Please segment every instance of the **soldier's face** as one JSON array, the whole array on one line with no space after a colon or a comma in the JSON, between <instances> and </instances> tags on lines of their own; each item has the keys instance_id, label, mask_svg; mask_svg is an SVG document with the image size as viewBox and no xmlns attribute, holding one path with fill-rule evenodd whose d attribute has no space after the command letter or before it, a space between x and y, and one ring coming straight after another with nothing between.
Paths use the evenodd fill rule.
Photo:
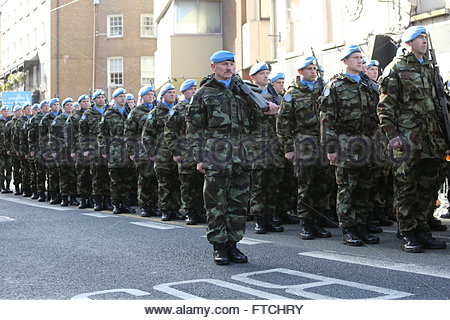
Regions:
<instances>
[{"instance_id":1,"label":"soldier's face","mask_svg":"<svg viewBox=\"0 0 450 320\"><path fill-rule=\"evenodd\" d=\"M356 73L361 72L362 70L362 56L361 52L355 52L353 53L343 60L347 67L347 72Z\"/></svg>"},{"instance_id":2,"label":"soldier's face","mask_svg":"<svg viewBox=\"0 0 450 320\"><path fill-rule=\"evenodd\" d=\"M50 108L49 104L45 104L41 107L41 111L44 113L48 113L50 112Z\"/></svg>"},{"instance_id":3,"label":"soldier's face","mask_svg":"<svg viewBox=\"0 0 450 320\"><path fill-rule=\"evenodd\" d=\"M60 103L58 102L56 102L52 104L51 109L52 112L58 112L60 109Z\"/></svg>"},{"instance_id":4,"label":"soldier's face","mask_svg":"<svg viewBox=\"0 0 450 320\"><path fill-rule=\"evenodd\" d=\"M366 70L366 73L369 78L375 81L379 80L378 79L378 67L376 66L372 66Z\"/></svg>"},{"instance_id":5,"label":"soldier's face","mask_svg":"<svg viewBox=\"0 0 450 320\"><path fill-rule=\"evenodd\" d=\"M88 109L90 105L90 101L88 99L84 99L79 102L79 106L83 109Z\"/></svg>"},{"instance_id":6,"label":"soldier's face","mask_svg":"<svg viewBox=\"0 0 450 320\"><path fill-rule=\"evenodd\" d=\"M425 55L427 51L428 47L428 38L426 34L423 33L413 40L409 42L408 41L408 45L411 47L411 51L414 53L417 53L421 55Z\"/></svg>"},{"instance_id":7,"label":"soldier's face","mask_svg":"<svg viewBox=\"0 0 450 320\"><path fill-rule=\"evenodd\" d=\"M24 113L26 116L30 116L32 114L31 107L32 106L26 106L28 107L24 108Z\"/></svg>"},{"instance_id":8,"label":"soldier's face","mask_svg":"<svg viewBox=\"0 0 450 320\"><path fill-rule=\"evenodd\" d=\"M303 79L307 81L312 81L316 80L317 76L317 67L313 64L311 64L306 67L300 70L299 69L299 74L302 75Z\"/></svg>"},{"instance_id":9,"label":"soldier's face","mask_svg":"<svg viewBox=\"0 0 450 320\"><path fill-rule=\"evenodd\" d=\"M40 111L39 107L37 108L36 108L32 110L32 114L35 115Z\"/></svg>"},{"instance_id":10,"label":"soldier's face","mask_svg":"<svg viewBox=\"0 0 450 320\"><path fill-rule=\"evenodd\" d=\"M74 107L73 102L67 102L63 107L64 112L68 114L72 114Z\"/></svg>"},{"instance_id":11,"label":"soldier's face","mask_svg":"<svg viewBox=\"0 0 450 320\"><path fill-rule=\"evenodd\" d=\"M272 83L275 89L278 93L280 93L284 92L284 79L279 79Z\"/></svg>"},{"instance_id":12,"label":"soldier's face","mask_svg":"<svg viewBox=\"0 0 450 320\"><path fill-rule=\"evenodd\" d=\"M263 70L252 76L251 77L254 83L259 86L267 86L269 82L269 76L270 72L267 70Z\"/></svg>"},{"instance_id":13,"label":"soldier's face","mask_svg":"<svg viewBox=\"0 0 450 320\"><path fill-rule=\"evenodd\" d=\"M20 118L22 115L22 110L20 110L22 109L18 110L14 112L13 112L15 117L18 118Z\"/></svg>"},{"instance_id":14,"label":"soldier's face","mask_svg":"<svg viewBox=\"0 0 450 320\"><path fill-rule=\"evenodd\" d=\"M7 118L9 115L9 111L10 110L6 109L2 111L1 112L3 117Z\"/></svg>"},{"instance_id":15,"label":"soldier's face","mask_svg":"<svg viewBox=\"0 0 450 320\"><path fill-rule=\"evenodd\" d=\"M185 99L190 100L191 98L195 93L197 88L196 86L193 86L183 92L183 96L184 94Z\"/></svg>"},{"instance_id":16,"label":"soldier's face","mask_svg":"<svg viewBox=\"0 0 450 320\"><path fill-rule=\"evenodd\" d=\"M130 99L132 100L128 100L127 103L131 110L132 109L136 106L134 105L136 105L134 100Z\"/></svg>"},{"instance_id":17,"label":"soldier's face","mask_svg":"<svg viewBox=\"0 0 450 320\"><path fill-rule=\"evenodd\" d=\"M142 101L145 103L149 104L153 102L155 98L155 95L153 91L151 91L146 94L142 96Z\"/></svg>"},{"instance_id":18,"label":"soldier's face","mask_svg":"<svg viewBox=\"0 0 450 320\"><path fill-rule=\"evenodd\" d=\"M94 99L94 103L98 106L103 107L105 104L105 97L104 95L100 95Z\"/></svg>"},{"instance_id":19,"label":"soldier's face","mask_svg":"<svg viewBox=\"0 0 450 320\"><path fill-rule=\"evenodd\" d=\"M118 96L114 98L115 102L119 107L123 107L125 105L126 99L126 95L124 94L119 94Z\"/></svg>"},{"instance_id":20,"label":"soldier's face","mask_svg":"<svg viewBox=\"0 0 450 320\"><path fill-rule=\"evenodd\" d=\"M212 62L211 67L215 74L215 78L218 80L229 80L232 76L235 70L235 62L231 61L224 61L222 62L217 63L213 63Z\"/></svg>"},{"instance_id":21,"label":"soldier's face","mask_svg":"<svg viewBox=\"0 0 450 320\"><path fill-rule=\"evenodd\" d=\"M176 98L176 91L174 89L170 89L172 90L168 90L163 96L163 99L166 103L171 104L175 102Z\"/></svg>"}]
</instances>

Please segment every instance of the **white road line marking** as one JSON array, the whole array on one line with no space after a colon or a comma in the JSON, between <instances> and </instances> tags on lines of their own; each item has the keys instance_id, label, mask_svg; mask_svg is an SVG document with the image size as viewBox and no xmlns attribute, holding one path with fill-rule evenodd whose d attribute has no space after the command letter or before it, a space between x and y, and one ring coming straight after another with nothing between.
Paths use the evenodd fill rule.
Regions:
<instances>
[{"instance_id":1,"label":"white road line marking","mask_svg":"<svg viewBox=\"0 0 450 320\"><path fill-rule=\"evenodd\" d=\"M450 237L444 236L442 236L438 233L433 233L433 237L437 238L450 239ZM391 230L385 230L382 232L391 233L397 233L397 231Z\"/></svg>"},{"instance_id":2,"label":"white road line marking","mask_svg":"<svg viewBox=\"0 0 450 320\"><path fill-rule=\"evenodd\" d=\"M5 216L0 216L0 222L4 222L15 221L15 219Z\"/></svg>"},{"instance_id":3,"label":"white road line marking","mask_svg":"<svg viewBox=\"0 0 450 320\"><path fill-rule=\"evenodd\" d=\"M269 243L273 243L272 241L262 240L251 238L244 237L240 242L239 240L239 244L252 245L262 244ZM206 238L206 236L201 236L204 238Z\"/></svg>"},{"instance_id":4,"label":"white road line marking","mask_svg":"<svg viewBox=\"0 0 450 320\"><path fill-rule=\"evenodd\" d=\"M118 216L114 216L109 214L93 213L83 213L80 215L89 216L100 218L114 218Z\"/></svg>"},{"instance_id":5,"label":"white road line marking","mask_svg":"<svg viewBox=\"0 0 450 320\"><path fill-rule=\"evenodd\" d=\"M109 290L106 290L80 294L75 296L70 299L73 300L91 300L90 297L92 296L105 294L110 293L126 293L135 296L143 296L150 295L150 293L141 290L135 289L113 289Z\"/></svg>"},{"instance_id":6,"label":"white road line marking","mask_svg":"<svg viewBox=\"0 0 450 320\"><path fill-rule=\"evenodd\" d=\"M69 208L65 207L61 207L57 205L44 204L29 202L26 200L10 198L0 198L2 200L3 200L20 204L30 206L42 208L51 210L62 211L68 211L77 210L79 209L75 207Z\"/></svg>"},{"instance_id":7,"label":"white road line marking","mask_svg":"<svg viewBox=\"0 0 450 320\"><path fill-rule=\"evenodd\" d=\"M161 223L151 222L129 222L132 224L141 226L146 227L164 230L181 228L185 228L180 226L174 225Z\"/></svg>"},{"instance_id":8,"label":"white road line marking","mask_svg":"<svg viewBox=\"0 0 450 320\"><path fill-rule=\"evenodd\" d=\"M307 256L316 258L329 260L361 265L373 267L378 268L417 274L429 276L445 278L450 279L450 275L448 267L443 267L441 268L433 266L423 266L419 265L386 261L355 256L345 255L332 252L311 251L309 252L302 252L297 254L303 256Z\"/></svg>"}]
</instances>

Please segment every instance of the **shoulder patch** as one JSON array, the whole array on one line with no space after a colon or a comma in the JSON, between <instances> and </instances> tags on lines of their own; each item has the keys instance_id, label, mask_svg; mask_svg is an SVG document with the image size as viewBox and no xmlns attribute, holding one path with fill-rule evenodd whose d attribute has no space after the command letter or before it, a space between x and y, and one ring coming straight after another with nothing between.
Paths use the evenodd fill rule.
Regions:
<instances>
[{"instance_id":1,"label":"shoulder patch","mask_svg":"<svg viewBox=\"0 0 450 320\"><path fill-rule=\"evenodd\" d=\"M170 116L173 116L175 114L176 110L173 108L172 108L169 113Z\"/></svg>"},{"instance_id":2,"label":"shoulder patch","mask_svg":"<svg viewBox=\"0 0 450 320\"><path fill-rule=\"evenodd\" d=\"M81 120L85 120L86 119L86 115L84 113L81 118Z\"/></svg>"},{"instance_id":3,"label":"shoulder patch","mask_svg":"<svg viewBox=\"0 0 450 320\"><path fill-rule=\"evenodd\" d=\"M289 93L284 96L284 101L287 102L291 102L292 100L292 95Z\"/></svg>"},{"instance_id":4,"label":"shoulder patch","mask_svg":"<svg viewBox=\"0 0 450 320\"><path fill-rule=\"evenodd\" d=\"M26 127L26 123L24 123L22 129L25 129Z\"/></svg>"},{"instance_id":5,"label":"shoulder patch","mask_svg":"<svg viewBox=\"0 0 450 320\"><path fill-rule=\"evenodd\" d=\"M127 117L127 119L131 119L132 115L131 112L130 112Z\"/></svg>"},{"instance_id":6,"label":"shoulder patch","mask_svg":"<svg viewBox=\"0 0 450 320\"><path fill-rule=\"evenodd\" d=\"M147 116L147 120L151 120L153 118L153 114L151 113L150 112Z\"/></svg>"},{"instance_id":7,"label":"shoulder patch","mask_svg":"<svg viewBox=\"0 0 450 320\"><path fill-rule=\"evenodd\" d=\"M330 88L328 86L324 91L323 96L324 94L324 98L325 97L329 96L330 92Z\"/></svg>"},{"instance_id":8,"label":"shoulder patch","mask_svg":"<svg viewBox=\"0 0 450 320\"><path fill-rule=\"evenodd\" d=\"M51 126L57 125L56 124L56 120L53 120L51 124Z\"/></svg>"}]
</instances>

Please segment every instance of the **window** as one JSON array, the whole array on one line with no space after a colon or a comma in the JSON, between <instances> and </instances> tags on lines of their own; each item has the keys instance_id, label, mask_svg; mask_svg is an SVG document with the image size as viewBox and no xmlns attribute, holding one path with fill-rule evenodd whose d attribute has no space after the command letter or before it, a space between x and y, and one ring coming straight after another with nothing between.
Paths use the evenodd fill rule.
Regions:
<instances>
[{"instance_id":1,"label":"window","mask_svg":"<svg viewBox=\"0 0 450 320\"><path fill-rule=\"evenodd\" d=\"M176 5L175 32L183 34L221 34L221 2L214 0L177 0Z\"/></svg>"},{"instance_id":2,"label":"window","mask_svg":"<svg viewBox=\"0 0 450 320\"><path fill-rule=\"evenodd\" d=\"M154 22L153 15L149 14L141 14L141 37L154 37L155 35Z\"/></svg>"},{"instance_id":3,"label":"window","mask_svg":"<svg viewBox=\"0 0 450 320\"><path fill-rule=\"evenodd\" d=\"M108 77L108 83L110 87L115 87L122 86L123 84L123 57L111 57L107 59Z\"/></svg>"},{"instance_id":4,"label":"window","mask_svg":"<svg viewBox=\"0 0 450 320\"><path fill-rule=\"evenodd\" d=\"M150 85L154 83L155 67L154 61L155 62L154 56L142 56L141 59L141 85Z\"/></svg>"},{"instance_id":5,"label":"window","mask_svg":"<svg viewBox=\"0 0 450 320\"><path fill-rule=\"evenodd\" d=\"M259 3L260 19L270 19L270 13L271 1L269 0L260 0Z\"/></svg>"},{"instance_id":6,"label":"window","mask_svg":"<svg viewBox=\"0 0 450 320\"><path fill-rule=\"evenodd\" d=\"M109 15L107 19L108 23L108 25L107 36L112 38L117 37L123 37L123 15Z\"/></svg>"}]
</instances>

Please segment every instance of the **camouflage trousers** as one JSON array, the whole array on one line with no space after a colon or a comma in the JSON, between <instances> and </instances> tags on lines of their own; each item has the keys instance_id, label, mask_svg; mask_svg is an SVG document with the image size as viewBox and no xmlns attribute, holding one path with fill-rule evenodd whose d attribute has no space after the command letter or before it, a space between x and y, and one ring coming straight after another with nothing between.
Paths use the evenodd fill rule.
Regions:
<instances>
[{"instance_id":1,"label":"camouflage trousers","mask_svg":"<svg viewBox=\"0 0 450 320\"><path fill-rule=\"evenodd\" d=\"M277 200L279 193L280 182L283 176L283 168L269 168L265 169L255 169L251 171L251 181L250 204L250 215L261 218L274 217L277 209Z\"/></svg>"},{"instance_id":2,"label":"camouflage trousers","mask_svg":"<svg viewBox=\"0 0 450 320\"><path fill-rule=\"evenodd\" d=\"M231 170L221 171L207 170L205 175L204 190L204 195L205 207L207 214L207 230L206 232L208 241L213 244L216 243L237 242L241 240L245 232L246 217L249 199L250 172L245 170L238 164L234 164Z\"/></svg>"},{"instance_id":3,"label":"camouflage trousers","mask_svg":"<svg viewBox=\"0 0 450 320\"><path fill-rule=\"evenodd\" d=\"M4 183L4 181L10 182L12 178L12 170L11 166L10 157L5 153L7 152L1 152L0 155L0 183Z\"/></svg>"},{"instance_id":4,"label":"camouflage trousers","mask_svg":"<svg viewBox=\"0 0 450 320\"><path fill-rule=\"evenodd\" d=\"M204 176L199 172L195 169L179 168L180 190L182 208L185 210L193 210L197 212L202 212L204 207L203 192L203 188Z\"/></svg>"},{"instance_id":5,"label":"camouflage trousers","mask_svg":"<svg viewBox=\"0 0 450 320\"><path fill-rule=\"evenodd\" d=\"M11 164L13 168L13 172L12 170L13 175L14 185L17 186L22 183L22 173L20 164L20 160L19 156L15 155L11 155Z\"/></svg>"},{"instance_id":6,"label":"camouflage trousers","mask_svg":"<svg viewBox=\"0 0 450 320\"><path fill-rule=\"evenodd\" d=\"M77 190L79 195L84 196L90 196L92 193L92 177L90 168L91 167L84 163L77 163L76 165L77 183Z\"/></svg>"},{"instance_id":7,"label":"camouflage trousers","mask_svg":"<svg viewBox=\"0 0 450 320\"><path fill-rule=\"evenodd\" d=\"M415 229L419 231L429 232L430 228L427 221L427 215L434 206L435 195L438 193L439 189L445 178L446 162L438 159L414 159L407 162L403 162L394 172L394 180L396 196L396 212L400 232L406 232Z\"/></svg>"},{"instance_id":8,"label":"camouflage trousers","mask_svg":"<svg viewBox=\"0 0 450 320\"><path fill-rule=\"evenodd\" d=\"M300 165L297 171L298 190L297 188L298 195L297 210L299 218L304 219L313 220L325 215L325 210L330 210L327 201L327 192L329 191L328 184L328 167L317 165Z\"/></svg>"},{"instance_id":9,"label":"camouflage trousers","mask_svg":"<svg viewBox=\"0 0 450 320\"><path fill-rule=\"evenodd\" d=\"M326 176L327 174L327 178L328 184L327 182L326 202L326 206L327 210L331 210L333 212L337 211L336 210L337 194L337 185L336 180L335 167L330 165L325 169Z\"/></svg>"},{"instance_id":10,"label":"camouflage trousers","mask_svg":"<svg viewBox=\"0 0 450 320\"><path fill-rule=\"evenodd\" d=\"M35 162L35 159L33 158L29 158L28 160L29 172L30 170L29 179L30 189L34 194L37 190L37 177L36 179L37 173L34 166Z\"/></svg>"},{"instance_id":11,"label":"camouflage trousers","mask_svg":"<svg viewBox=\"0 0 450 320\"><path fill-rule=\"evenodd\" d=\"M34 177L37 192L45 192L46 190L46 185L47 175L46 168L43 163L37 160L37 158L34 158L30 159L30 170L35 173L32 174L32 180Z\"/></svg>"},{"instance_id":12,"label":"camouflage trousers","mask_svg":"<svg viewBox=\"0 0 450 320\"><path fill-rule=\"evenodd\" d=\"M371 181L371 175L370 170L366 167L349 168L337 166L335 169L336 177L336 182L338 186L337 197L337 202L336 204L340 227L345 228L355 227L359 225L366 225L368 217L368 211L367 204L369 200Z\"/></svg>"},{"instance_id":13,"label":"camouflage trousers","mask_svg":"<svg viewBox=\"0 0 450 320\"><path fill-rule=\"evenodd\" d=\"M67 162L58 163L59 179L59 188L61 196L74 195L74 197L77 193L77 182L75 164Z\"/></svg>"},{"instance_id":14,"label":"camouflage trousers","mask_svg":"<svg viewBox=\"0 0 450 320\"><path fill-rule=\"evenodd\" d=\"M109 168L108 172L110 177L110 190L111 202L116 205L121 203L129 205L130 197L131 182L132 178L130 174L130 167L124 167L122 168Z\"/></svg>"},{"instance_id":15,"label":"camouflage trousers","mask_svg":"<svg viewBox=\"0 0 450 320\"><path fill-rule=\"evenodd\" d=\"M158 206L161 211L176 212L180 209L180 184L178 174L177 164L173 161L168 163L164 162L160 163L156 162L154 167L158 183Z\"/></svg>"},{"instance_id":16,"label":"camouflage trousers","mask_svg":"<svg viewBox=\"0 0 450 320\"><path fill-rule=\"evenodd\" d=\"M59 171L57 166L56 163L53 163L47 162L47 167L48 181L48 191L51 192L58 193L60 192L59 183Z\"/></svg>"},{"instance_id":17,"label":"camouflage trousers","mask_svg":"<svg viewBox=\"0 0 450 320\"><path fill-rule=\"evenodd\" d=\"M295 207L296 198L296 194L294 191L296 188L296 183L294 175L294 169L293 165L286 160L286 164L285 168L282 168L280 173L281 179L279 183L279 191L276 198L276 212L277 214L281 213L285 213L291 210L294 205Z\"/></svg>"},{"instance_id":18,"label":"camouflage trousers","mask_svg":"<svg viewBox=\"0 0 450 320\"><path fill-rule=\"evenodd\" d=\"M105 159L99 158L97 162L91 165L92 183L92 191L94 196L110 196L110 176L108 172L108 168Z\"/></svg>"},{"instance_id":19,"label":"camouflage trousers","mask_svg":"<svg viewBox=\"0 0 450 320\"><path fill-rule=\"evenodd\" d=\"M22 190L30 190L30 170L29 163L28 159L25 158L25 156L20 156L20 163L22 175Z\"/></svg>"},{"instance_id":20,"label":"camouflage trousers","mask_svg":"<svg viewBox=\"0 0 450 320\"><path fill-rule=\"evenodd\" d=\"M387 204L386 202L387 194L387 187L388 177L390 169L389 167L375 167L370 169L372 178L372 182L370 190L370 195L368 204L369 214L373 212L380 211L384 211Z\"/></svg>"},{"instance_id":21,"label":"camouflage trousers","mask_svg":"<svg viewBox=\"0 0 450 320\"><path fill-rule=\"evenodd\" d=\"M137 162L136 166L138 174L137 187L138 202L140 207L148 206L153 205L157 205L158 199L158 183L154 169L154 165L153 161L142 161L138 163Z\"/></svg>"}]
</instances>

